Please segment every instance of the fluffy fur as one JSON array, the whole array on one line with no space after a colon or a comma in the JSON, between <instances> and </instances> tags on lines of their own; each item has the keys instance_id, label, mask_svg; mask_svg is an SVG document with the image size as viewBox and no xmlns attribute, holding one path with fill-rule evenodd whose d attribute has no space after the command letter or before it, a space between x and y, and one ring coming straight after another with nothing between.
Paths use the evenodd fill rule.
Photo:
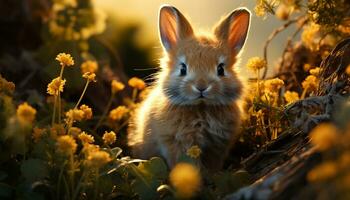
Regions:
<instances>
[{"instance_id":1,"label":"fluffy fur","mask_svg":"<svg viewBox=\"0 0 350 200\"><path fill-rule=\"evenodd\" d=\"M180 156L185 153L192 145L198 145L202 151L199 161L205 167L212 170L220 169L230 149L239 136L239 130L241 113L237 102L242 95L243 85L240 77L237 73L234 66L237 61L237 56L244 44L249 27L250 13L245 9L237 9L220 21L214 30L214 34L210 36L195 36L191 26L184 16L176 8L169 6L164 6L160 9L159 20L160 37L164 48L165 55L161 62L161 69L153 86L151 86L149 95L141 104L133 116L129 128L129 144L132 149L133 156L140 158L147 159L153 156L161 156L166 159L170 167L174 166ZM218 75L218 66L220 62L224 69L224 75ZM185 63L186 69L186 75L181 75L180 71Z\"/></svg>"}]
</instances>

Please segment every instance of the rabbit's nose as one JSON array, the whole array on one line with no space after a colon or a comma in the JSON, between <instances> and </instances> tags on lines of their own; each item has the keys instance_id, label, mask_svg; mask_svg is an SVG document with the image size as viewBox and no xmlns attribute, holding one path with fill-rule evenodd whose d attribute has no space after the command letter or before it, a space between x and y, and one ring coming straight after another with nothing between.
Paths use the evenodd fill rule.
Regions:
<instances>
[{"instance_id":1,"label":"rabbit's nose","mask_svg":"<svg viewBox=\"0 0 350 200\"><path fill-rule=\"evenodd\" d=\"M199 92L203 92L208 89L207 88L207 87L196 87L196 88Z\"/></svg>"},{"instance_id":2,"label":"rabbit's nose","mask_svg":"<svg viewBox=\"0 0 350 200\"><path fill-rule=\"evenodd\" d=\"M202 93L208 90L208 87L204 86L192 86L192 89L197 92Z\"/></svg>"}]
</instances>

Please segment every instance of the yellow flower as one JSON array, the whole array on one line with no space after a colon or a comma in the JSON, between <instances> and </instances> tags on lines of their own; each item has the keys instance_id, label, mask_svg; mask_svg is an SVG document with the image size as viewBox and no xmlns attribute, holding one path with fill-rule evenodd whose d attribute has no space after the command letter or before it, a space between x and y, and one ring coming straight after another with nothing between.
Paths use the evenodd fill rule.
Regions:
<instances>
[{"instance_id":1,"label":"yellow flower","mask_svg":"<svg viewBox=\"0 0 350 200\"><path fill-rule=\"evenodd\" d=\"M275 14L277 15L275 16L281 20L287 20L289 17L290 13L290 9L285 4L281 4L277 9Z\"/></svg>"},{"instance_id":2,"label":"yellow flower","mask_svg":"<svg viewBox=\"0 0 350 200\"><path fill-rule=\"evenodd\" d=\"M70 66L74 65L74 61L71 55L69 54L63 53L61 53L56 56L56 60L59 61L61 66Z\"/></svg>"},{"instance_id":3,"label":"yellow flower","mask_svg":"<svg viewBox=\"0 0 350 200\"><path fill-rule=\"evenodd\" d=\"M63 92L64 87L66 80L63 79L63 80L59 77L58 77L54 79L48 84L47 91L47 93L51 95L56 96L60 93L58 92Z\"/></svg>"},{"instance_id":4,"label":"yellow flower","mask_svg":"<svg viewBox=\"0 0 350 200\"><path fill-rule=\"evenodd\" d=\"M18 119L20 123L25 123L23 124L32 123L35 119L36 113L37 111L26 102L21 104L20 104L17 109L16 114Z\"/></svg>"},{"instance_id":5,"label":"yellow flower","mask_svg":"<svg viewBox=\"0 0 350 200\"><path fill-rule=\"evenodd\" d=\"M63 124L54 124L50 129L50 131L51 135L49 135L53 138L55 138L59 135L64 135L65 133L65 128Z\"/></svg>"},{"instance_id":6,"label":"yellow flower","mask_svg":"<svg viewBox=\"0 0 350 200\"><path fill-rule=\"evenodd\" d=\"M94 142L94 138L93 136L88 134L84 132L83 132L79 134L78 137L81 141L83 143L92 143Z\"/></svg>"},{"instance_id":7,"label":"yellow flower","mask_svg":"<svg viewBox=\"0 0 350 200\"><path fill-rule=\"evenodd\" d=\"M324 151L329 149L336 144L336 143L339 139L338 135L338 131L336 127L333 125L329 123L322 123L317 126L311 131L309 135L311 144L316 147L319 151Z\"/></svg>"},{"instance_id":8,"label":"yellow flower","mask_svg":"<svg viewBox=\"0 0 350 200\"><path fill-rule=\"evenodd\" d=\"M111 83L112 93L116 93L123 90L125 87L126 86L122 83L118 81L114 80L113 79Z\"/></svg>"},{"instance_id":9,"label":"yellow flower","mask_svg":"<svg viewBox=\"0 0 350 200\"><path fill-rule=\"evenodd\" d=\"M109 116L110 119L114 121L116 121L121 120L126 113L128 113L129 110L124 106L118 106L118 107L110 111Z\"/></svg>"},{"instance_id":10,"label":"yellow flower","mask_svg":"<svg viewBox=\"0 0 350 200\"><path fill-rule=\"evenodd\" d=\"M97 145L92 144L88 143L84 143L83 145L82 154L83 152L85 156L88 157L90 153L91 154L93 152L99 151L100 149L101 148Z\"/></svg>"},{"instance_id":11,"label":"yellow flower","mask_svg":"<svg viewBox=\"0 0 350 200\"><path fill-rule=\"evenodd\" d=\"M308 90L311 91L316 91L318 88L318 81L317 77L313 75L308 75L310 76L307 76L305 80L302 82L302 86L303 88Z\"/></svg>"},{"instance_id":12,"label":"yellow flower","mask_svg":"<svg viewBox=\"0 0 350 200\"><path fill-rule=\"evenodd\" d=\"M91 119L93 114L92 111L92 109L88 106L84 104L80 106L80 110L83 111L84 115L84 117L82 118L87 119Z\"/></svg>"},{"instance_id":13,"label":"yellow flower","mask_svg":"<svg viewBox=\"0 0 350 200\"><path fill-rule=\"evenodd\" d=\"M192 158L196 159L197 158L200 156L201 152L201 150L198 145L195 145L191 147L187 150L186 154Z\"/></svg>"},{"instance_id":14,"label":"yellow flower","mask_svg":"<svg viewBox=\"0 0 350 200\"><path fill-rule=\"evenodd\" d=\"M267 91L275 93L278 92L279 89L284 85L284 81L278 78L273 78L275 79L270 79L265 81L264 83L264 87Z\"/></svg>"},{"instance_id":15,"label":"yellow flower","mask_svg":"<svg viewBox=\"0 0 350 200\"><path fill-rule=\"evenodd\" d=\"M318 46L319 38L320 40L320 35L319 30L320 32L320 26L314 23L311 23L303 29L303 33L301 35L301 39L305 46L311 50L316 50Z\"/></svg>"},{"instance_id":16,"label":"yellow flower","mask_svg":"<svg viewBox=\"0 0 350 200\"><path fill-rule=\"evenodd\" d=\"M80 128L76 127L71 127L70 129L69 127L68 134L74 136L72 137L77 137L82 131Z\"/></svg>"},{"instance_id":17,"label":"yellow flower","mask_svg":"<svg viewBox=\"0 0 350 200\"><path fill-rule=\"evenodd\" d=\"M253 70L251 71L256 71L261 69L267 67L267 63L264 59L257 57L253 57L249 59L246 65L248 69Z\"/></svg>"},{"instance_id":18,"label":"yellow flower","mask_svg":"<svg viewBox=\"0 0 350 200\"><path fill-rule=\"evenodd\" d=\"M284 97L287 103L288 104L292 103L298 100L299 100L299 94L297 92L291 91L286 91L284 95Z\"/></svg>"},{"instance_id":19,"label":"yellow flower","mask_svg":"<svg viewBox=\"0 0 350 200\"><path fill-rule=\"evenodd\" d=\"M308 173L307 176L308 181L313 182L322 181L332 178L336 175L338 170L335 162L327 161L317 166Z\"/></svg>"},{"instance_id":20,"label":"yellow flower","mask_svg":"<svg viewBox=\"0 0 350 200\"><path fill-rule=\"evenodd\" d=\"M303 70L307 72L308 71L310 71L310 69L314 68L309 64L307 63L303 65Z\"/></svg>"},{"instance_id":21,"label":"yellow flower","mask_svg":"<svg viewBox=\"0 0 350 200\"><path fill-rule=\"evenodd\" d=\"M15 88L15 84L12 82L10 82L5 79L0 75L0 92L3 92L11 94L14 92Z\"/></svg>"},{"instance_id":22,"label":"yellow flower","mask_svg":"<svg viewBox=\"0 0 350 200\"><path fill-rule=\"evenodd\" d=\"M43 129L36 127L33 129L32 137L34 141L34 142L38 142L44 133L46 129Z\"/></svg>"},{"instance_id":23,"label":"yellow flower","mask_svg":"<svg viewBox=\"0 0 350 200\"><path fill-rule=\"evenodd\" d=\"M57 139L57 143L56 143L58 151L65 154L73 154L75 153L77 148L77 144L75 140L72 136L66 135L62 136L61 136Z\"/></svg>"},{"instance_id":24,"label":"yellow flower","mask_svg":"<svg viewBox=\"0 0 350 200\"><path fill-rule=\"evenodd\" d=\"M102 138L105 144L110 145L114 143L115 143L116 139L116 135L115 132L112 131L108 132L106 131L103 136Z\"/></svg>"},{"instance_id":25,"label":"yellow flower","mask_svg":"<svg viewBox=\"0 0 350 200\"><path fill-rule=\"evenodd\" d=\"M99 168L105 165L112 160L110 156L107 152L98 150L100 151L91 151L88 156L87 159L87 164L93 167Z\"/></svg>"},{"instance_id":26,"label":"yellow flower","mask_svg":"<svg viewBox=\"0 0 350 200\"><path fill-rule=\"evenodd\" d=\"M254 9L255 13L258 17L262 17L266 15L266 12L263 4L262 2L258 4L257 4Z\"/></svg>"},{"instance_id":27,"label":"yellow flower","mask_svg":"<svg viewBox=\"0 0 350 200\"><path fill-rule=\"evenodd\" d=\"M199 170L192 165L191 164L183 163L178 163L173 169L170 174L169 176L170 182L174 187L176 190L176 194L181 198L189 198L193 197L200 188L201 183L201 179Z\"/></svg>"},{"instance_id":28,"label":"yellow flower","mask_svg":"<svg viewBox=\"0 0 350 200\"><path fill-rule=\"evenodd\" d=\"M82 74L84 74L88 72L93 73L95 73L98 69L98 63L96 61L92 61L88 60L81 64L81 68Z\"/></svg>"},{"instance_id":29,"label":"yellow flower","mask_svg":"<svg viewBox=\"0 0 350 200\"><path fill-rule=\"evenodd\" d=\"M93 82L91 81L96 82L96 74L95 73L87 72L83 74L83 78L86 78L89 82Z\"/></svg>"},{"instance_id":30,"label":"yellow flower","mask_svg":"<svg viewBox=\"0 0 350 200\"><path fill-rule=\"evenodd\" d=\"M82 121L84 118L85 114L82 110L76 109L70 109L67 113L66 111L66 116L68 120L73 121Z\"/></svg>"},{"instance_id":31,"label":"yellow flower","mask_svg":"<svg viewBox=\"0 0 350 200\"><path fill-rule=\"evenodd\" d=\"M310 71L308 72L312 75L317 76L315 77L319 76L321 71L319 67L317 67L313 69L308 70Z\"/></svg>"},{"instance_id":32,"label":"yellow flower","mask_svg":"<svg viewBox=\"0 0 350 200\"><path fill-rule=\"evenodd\" d=\"M141 90L145 88L146 86L145 82L143 80L136 77L131 78L128 82L128 83L131 87L138 88L136 89Z\"/></svg>"},{"instance_id":33,"label":"yellow flower","mask_svg":"<svg viewBox=\"0 0 350 200\"><path fill-rule=\"evenodd\" d=\"M348 76L350 76L350 64L349 64L346 69L345 71Z\"/></svg>"}]
</instances>

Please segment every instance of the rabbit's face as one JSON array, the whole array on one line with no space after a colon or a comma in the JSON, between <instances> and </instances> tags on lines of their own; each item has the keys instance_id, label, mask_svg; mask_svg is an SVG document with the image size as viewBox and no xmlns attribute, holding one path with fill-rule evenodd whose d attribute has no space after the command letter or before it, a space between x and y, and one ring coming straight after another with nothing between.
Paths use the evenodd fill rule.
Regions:
<instances>
[{"instance_id":1,"label":"rabbit's face","mask_svg":"<svg viewBox=\"0 0 350 200\"><path fill-rule=\"evenodd\" d=\"M167 60L163 63L159 81L162 86L164 92L173 104L184 105L190 105L202 103L209 104L229 104L240 96L242 89L242 84L233 67L236 61L236 58L245 42L249 28L250 20L250 13L246 8L236 9L230 14L218 23L214 30L213 37L196 37L190 24L186 19L176 8L169 6L164 6L160 9L159 18L159 26L160 38L165 51Z\"/></svg>"},{"instance_id":2,"label":"rabbit's face","mask_svg":"<svg viewBox=\"0 0 350 200\"><path fill-rule=\"evenodd\" d=\"M172 103L180 105L190 105L202 103L209 104L229 104L240 96L242 89L242 84L237 75L234 69L235 58L224 44L217 41L204 38L193 38L182 41L179 45L179 48L174 49L174 51L168 54L169 58L166 68L163 72L162 76L167 76L163 78L163 85L164 93L168 96Z\"/></svg>"}]
</instances>

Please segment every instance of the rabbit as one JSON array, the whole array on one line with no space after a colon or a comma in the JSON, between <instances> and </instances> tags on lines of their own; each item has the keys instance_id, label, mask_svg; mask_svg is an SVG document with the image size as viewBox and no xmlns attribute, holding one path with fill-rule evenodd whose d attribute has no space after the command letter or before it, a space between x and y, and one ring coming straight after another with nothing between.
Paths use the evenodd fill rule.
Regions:
<instances>
[{"instance_id":1,"label":"rabbit","mask_svg":"<svg viewBox=\"0 0 350 200\"><path fill-rule=\"evenodd\" d=\"M250 11L245 8L238 8L222 19L214 29L212 35L195 35L190 24L177 8L169 5L163 5L159 11L159 31L160 39L164 52L164 56L161 60L160 72L156 76L156 80L149 88L149 94L134 113L129 124L128 143L131 149L132 156L143 159L148 159L155 156L163 157L171 169L178 162L181 155L185 154L191 146L197 145L201 148L201 153L198 159L201 166L210 170L220 170L231 148L240 136L239 132L241 113L239 104L244 88L243 78L239 75L235 66L238 61L241 50L246 40L250 25Z\"/></svg>"}]
</instances>

